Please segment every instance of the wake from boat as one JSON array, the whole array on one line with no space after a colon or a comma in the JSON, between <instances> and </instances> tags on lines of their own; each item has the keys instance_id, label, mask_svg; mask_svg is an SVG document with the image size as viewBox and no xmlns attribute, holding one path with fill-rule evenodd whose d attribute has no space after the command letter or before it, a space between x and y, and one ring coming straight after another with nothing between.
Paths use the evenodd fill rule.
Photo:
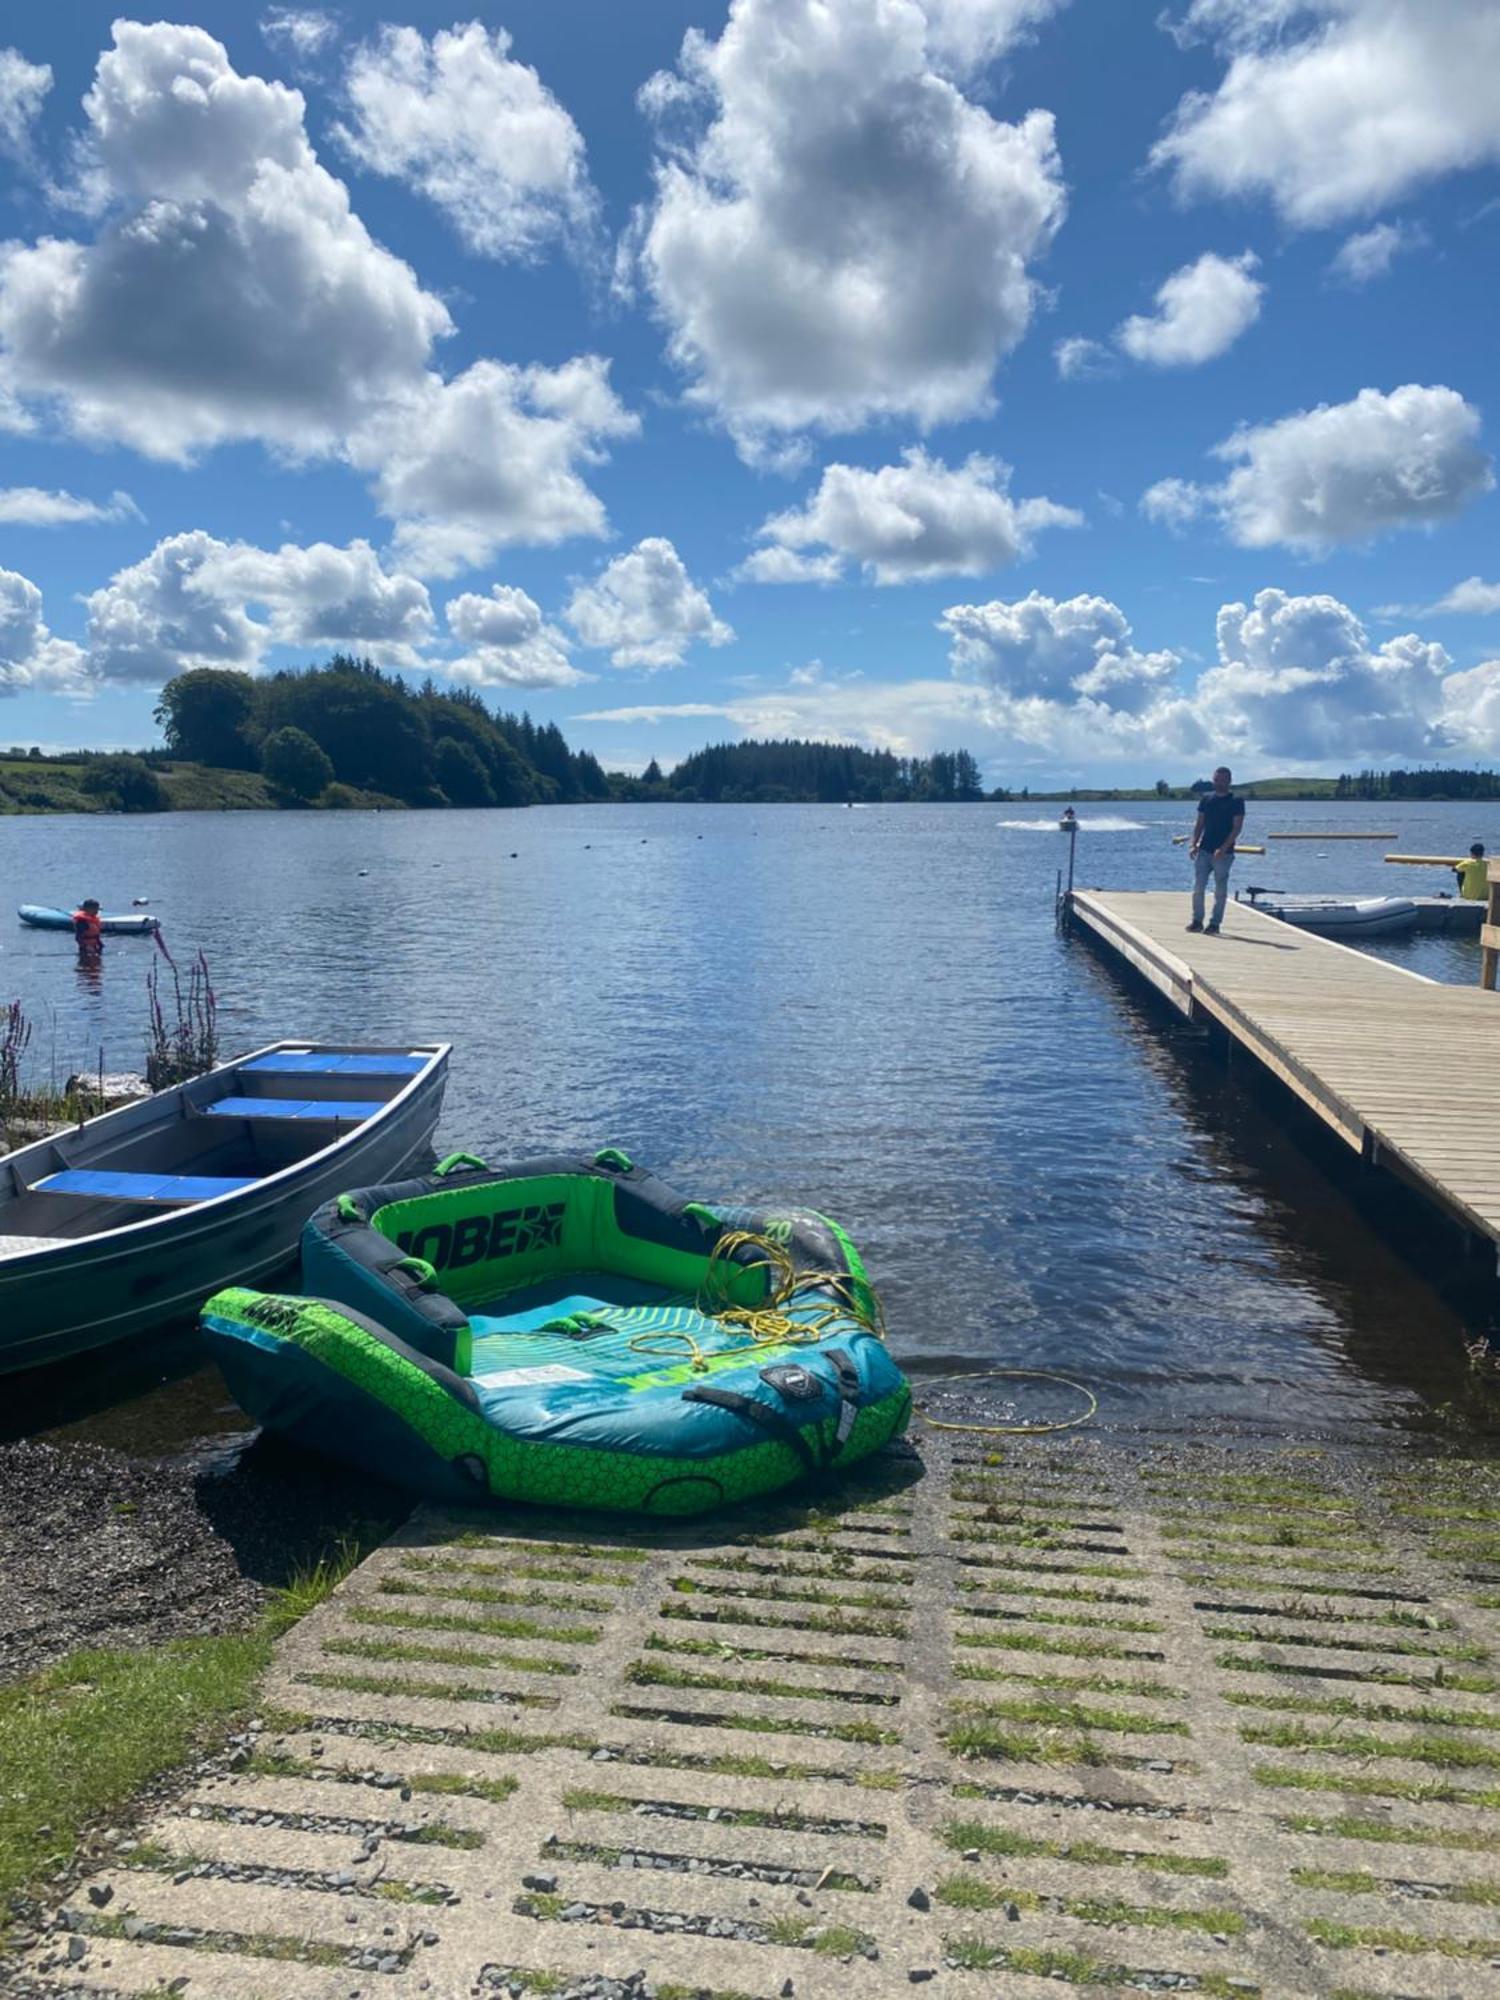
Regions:
<instances>
[{"instance_id":1,"label":"wake from boat","mask_svg":"<svg viewBox=\"0 0 1500 2000\"><path fill-rule=\"evenodd\" d=\"M1080 817L1078 823L1081 832L1122 832L1150 830L1149 824L1120 816L1106 815ZM1015 830L1058 832L1062 830L1057 817L1045 819L1003 819L996 823L1003 828Z\"/></svg>"}]
</instances>

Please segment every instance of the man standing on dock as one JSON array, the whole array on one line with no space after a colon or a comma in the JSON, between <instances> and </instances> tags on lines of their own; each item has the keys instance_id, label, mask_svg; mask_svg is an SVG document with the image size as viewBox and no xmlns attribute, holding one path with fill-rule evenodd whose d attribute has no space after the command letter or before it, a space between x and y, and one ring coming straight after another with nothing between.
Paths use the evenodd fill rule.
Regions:
<instances>
[{"instance_id":1,"label":"man standing on dock","mask_svg":"<svg viewBox=\"0 0 1500 2000\"><path fill-rule=\"evenodd\" d=\"M1194 865L1194 881L1189 932L1219 933L1227 899L1229 874L1245 814L1244 802L1231 791L1231 770L1220 766L1213 774L1211 791L1201 795L1189 853ZM1204 922L1205 891L1211 872L1215 887L1213 910L1208 922Z\"/></svg>"}]
</instances>

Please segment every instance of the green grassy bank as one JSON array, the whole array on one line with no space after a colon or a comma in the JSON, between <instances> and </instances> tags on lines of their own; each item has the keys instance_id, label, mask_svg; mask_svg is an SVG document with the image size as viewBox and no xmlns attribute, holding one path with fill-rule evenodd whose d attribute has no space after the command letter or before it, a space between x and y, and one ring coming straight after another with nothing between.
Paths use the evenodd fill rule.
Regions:
<instances>
[{"instance_id":1,"label":"green grassy bank","mask_svg":"<svg viewBox=\"0 0 1500 2000\"><path fill-rule=\"evenodd\" d=\"M221 1746L237 1723L249 1717L276 1638L329 1595L366 1551L351 1546L274 1594L258 1624L249 1632L176 1641L150 1648L82 1650L0 1691L0 1943L12 1919L12 1896L33 1892L70 1863L83 1833L121 1811L154 1778Z\"/></svg>"},{"instance_id":2,"label":"green grassy bank","mask_svg":"<svg viewBox=\"0 0 1500 2000\"><path fill-rule=\"evenodd\" d=\"M117 809L111 798L83 790L82 780L87 767L84 762L0 758L0 814L97 813ZM171 810L276 810L295 803L276 793L260 773L225 769L184 761L161 764L154 768ZM318 804L332 808L401 808L401 802L381 794L335 784Z\"/></svg>"}]
</instances>

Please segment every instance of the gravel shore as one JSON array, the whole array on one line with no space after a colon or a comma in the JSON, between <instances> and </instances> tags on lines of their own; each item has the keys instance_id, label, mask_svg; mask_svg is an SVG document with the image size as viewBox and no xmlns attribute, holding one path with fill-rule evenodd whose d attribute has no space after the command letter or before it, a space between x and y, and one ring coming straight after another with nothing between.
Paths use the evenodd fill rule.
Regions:
<instances>
[{"instance_id":1,"label":"gravel shore","mask_svg":"<svg viewBox=\"0 0 1500 2000\"><path fill-rule=\"evenodd\" d=\"M263 1440L249 1446L231 1467L139 1459L92 1443L55 1445L27 1440L0 1447L0 1682L31 1672L81 1646L153 1645L177 1637L227 1632L253 1623L270 1590L332 1551L342 1539L388 1529L407 1509L401 1496Z\"/></svg>"}]
</instances>

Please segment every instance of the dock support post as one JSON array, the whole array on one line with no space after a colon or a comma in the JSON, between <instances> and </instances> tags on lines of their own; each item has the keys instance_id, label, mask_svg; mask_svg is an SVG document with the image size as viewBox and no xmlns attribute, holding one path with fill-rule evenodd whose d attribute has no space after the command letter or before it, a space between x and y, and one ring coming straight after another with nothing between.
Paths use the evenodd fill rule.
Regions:
<instances>
[{"instance_id":1,"label":"dock support post","mask_svg":"<svg viewBox=\"0 0 1500 2000\"><path fill-rule=\"evenodd\" d=\"M1488 897L1487 920L1481 931L1481 985L1484 990L1495 991L1497 981L1497 963L1500 959L1500 861L1492 859L1488 865Z\"/></svg>"}]
</instances>

